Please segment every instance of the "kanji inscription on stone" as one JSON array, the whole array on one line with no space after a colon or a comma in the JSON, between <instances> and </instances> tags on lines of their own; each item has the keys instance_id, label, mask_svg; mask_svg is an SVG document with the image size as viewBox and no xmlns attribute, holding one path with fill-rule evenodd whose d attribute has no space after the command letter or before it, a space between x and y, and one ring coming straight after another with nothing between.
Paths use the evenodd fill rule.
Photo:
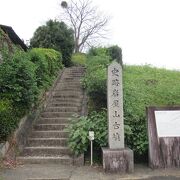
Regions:
<instances>
[{"instance_id":1,"label":"kanji inscription on stone","mask_svg":"<svg viewBox=\"0 0 180 180\"><path fill-rule=\"evenodd\" d=\"M108 110L108 134L109 148L112 149L119 149L124 148L124 130L123 111L123 98L122 79L122 66L115 61L113 63L109 65L108 70L107 90Z\"/></svg>"}]
</instances>

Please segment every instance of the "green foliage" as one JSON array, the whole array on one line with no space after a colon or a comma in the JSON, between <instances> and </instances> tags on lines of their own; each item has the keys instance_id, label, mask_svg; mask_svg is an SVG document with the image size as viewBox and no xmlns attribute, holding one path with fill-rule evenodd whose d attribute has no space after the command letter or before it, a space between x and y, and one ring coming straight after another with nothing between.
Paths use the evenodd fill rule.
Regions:
<instances>
[{"instance_id":1,"label":"green foliage","mask_svg":"<svg viewBox=\"0 0 180 180\"><path fill-rule=\"evenodd\" d=\"M96 56L109 56L110 60L110 61L117 60L117 63L118 61L121 65L123 64L122 59L122 51L120 47L116 45L108 47L93 47L89 50L88 55L89 56L91 57Z\"/></svg>"},{"instance_id":2,"label":"green foliage","mask_svg":"<svg viewBox=\"0 0 180 180\"><path fill-rule=\"evenodd\" d=\"M110 62L109 60L109 56L101 55L97 55L99 56L93 56L88 58L87 63L87 68L91 70L95 69L95 70L99 68L100 67L106 67L108 66Z\"/></svg>"},{"instance_id":3,"label":"green foliage","mask_svg":"<svg viewBox=\"0 0 180 180\"><path fill-rule=\"evenodd\" d=\"M88 135L89 131L94 131L95 135L94 143L94 147L96 150L100 150L101 147L103 147L107 146L108 142L108 138L107 115L107 111L108 110L104 109L99 112L94 111L89 114L88 117L86 117L74 118L69 126L67 130L70 132L68 144L71 149L76 155L80 155L82 153L87 151L88 150L89 142ZM132 133L130 128L129 126L125 126L125 134L130 134Z\"/></svg>"},{"instance_id":4,"label":"green foliage","mask_svg":"<svg viewBox=\"0 0 180 180\"><path fill-rule=\"evenodd\" d=\"M0 28L0 53L2 57L0 59L0 64L2 61L2 59L9 60L12 58L12 54L16 51L21 49L19 47L14 45L8 35Z\"/></svg>"},{"instance_id":5,"label":"green foliage","mask_svg":"<svg viewBox=\"0 0 180 180\"><path fill-rule=\"evenodd\" d=\"M49 49L39 48L39 52L44 53L45 56L48 62L48 70L51 75L55 75L56 74L58 70L63 68L62 60L62 56L61 53L53 49Z\"/></svg>"},{"instance_id":6,"label":"green foliage","mask_svg":"<svg viewBox=\"0 0 180 180\"><path fill-rule=\"evenodd\" d=\"M70 132L69 136L69 140L68 142L69 146L73 152L77 155L79 155L84 152L87 151L89 143L88 134L90 130L93 130L95 133L95 138L94 143L99 145L100 146L106 146L107 142L107 113L106 111L102 111L98 113L96 112L92 112L88 117L84 117L76 118L72 120L70 126L69 124L68 131Z\"/></svg>"},{"instance_id":7,"label":"green foliage","mask_svg":"<svg viewBox=\"0 0 180 180\"><path fill-rule=\"evenodd\" d=\"M57 71L63 67L62 62L62 58L60 53L52 49L37 48L33 48L29 53L30 57L30 59L36 66L36 71L37 83L38 87L46 87L50 85L52 81L52 80L57 73Z\"/></svg>"},{"instance_id":8,"label":"green foliage","mask_svg":"<svg viewBox=\"0 0 180 180\"><path fill-rule=\"evenodd\" d=\"M99 69L93 71L87 75L85 77L83 81L84 85L89 96L91 97L95 104L96 108L101 109L99 108L106 107L106 101L105 97L107 96L106 84L107 78L106 71L108 70L104 67L105 68L100 67Z\"/></svg>"},{"instance_id":9,"label":"green foliage","mask_svg":"<svg viewBox=\"0 0 180 180\"><path fill-rule=\"evenodd\" d=\"M86 64L87 59L86 54L80 53L76 53L72 55L72 63L77 66L85 66Z\"/></svg>"},{"instance_id":10,"label":"green foliage","mask_svg":"<svg viewBox=\"0 0 180 180\"><path fill-rule=\"evenodd\" d=\"M124 66L123 70L123 74L124 112L124 119L125 123L130 128L130 132L128 136L125 136L125 140L128 146L134 150L137 155L141 155L146 153L148 147L146 121L146 107L151 106L157 106L180 105L180 84L176 82L180 82L180 72L161 69L153 68L149 66ZM106 83L107 75L107 66L104 62L102 57L95 56L91 56L88 60L87 65L87 73L83 81L88 94L93 101L94 109L105 107L107 106L106 102L107 102L106 92L107 90Z\"/></svg>"},{"instance_id":11,"label":"green foliage","mask_svg":"<svg viewBox=\"0 0 180 180\"><path fill-rule=\"evenodd\" d=\"M103 47L94 47L90 48L90 49L88 53L88 56L107 56L108 51L107 48Z\"/></svg>"},{"instance_id":12,"label":"green foliage","mask_svg":"<svg viewBox=\"0 0 180 180\"><path fill-rule=\"evenodd\" d=\"M107 48L107 54L111 57L112 61L115 60L116 60L122 65L123 64L122 59L122 52L121 48L116 45L117 46L112 46Z\"/></svg>"},{"instance_id":13,"label":"green foliage","mask_svg":"<svg viewBox=\"0 0 180 180\"><path fill-rule=\"evenodd\" d=\"M35 74L35 67L33 63L29 61L29 57L23 52L18 52L20 53L16 53L11 61L5 61L0 67L0 85L1 83L0 92L0 97L2 98L6 98L11 99L14 105L23 107L29 109L31 105L35 102L37 93L37 86Z\"/></svg>"},{"instance_id":14,"label":"green foliage","mask_svg":"<svg viewBox=\"0 0 180 180\"><path fill-rule=\"evenodd\" d=\"M6 99L1 99L0 102L0 142L2 138L3 139L6 139L9 134L16 128L17 124L17 118L14 114L12 105L10 101Z\"/></svg>"},{"instance_id":15,"label":"green foliage","mask_svg":"<svg viewBox=\"0 0 180 180\"><path fill-rule=\"evenodd\" d=\"M73 33L72 29L69 29L65 23L51 20L50 20L46 22L46 25L40 26L35 32L33 37L30 41L30 43L31 47L35 48L40 47L47 48L51 48L62 53L63 64L66 66L70 66L71 64L71 54L72 56L74 46Z\"/></svg>"},{"instance_id":16,"label":"green foliage","mask_svg":"<svg viewBox=\"0 0 180 180\"><path fill-rule=\"evenodd\" d=\"M5 140L10 133L14 130L17 125L20 118L26 113L30 110L33 105L37 105L37 103L40 97L40 94L46 90L52 82L57 73L62 67L62 61L61 54L51 49L34 49L26 53L21 51L17 51L13 56L7 58L3 57L3 62L0 66L0 127L0 141Z\"/></svg>"},{"instance_id":17,"label":"green foliage","mask_svg":"<svg viewBox=\"0 0 180 180\"><path fill-rule=\"evenodd\" d=\"M93 57L89 57L87 63L87 72L83 80L84 87L85 87L87 92L92 99L93 99L95 107L99 109L101 109L101 107L106 107L106 98L105 98L107 95L106 85L107 77L107 67L109 63L109 57L107 56L91 56Z\"/></svg>"}]
</instances>

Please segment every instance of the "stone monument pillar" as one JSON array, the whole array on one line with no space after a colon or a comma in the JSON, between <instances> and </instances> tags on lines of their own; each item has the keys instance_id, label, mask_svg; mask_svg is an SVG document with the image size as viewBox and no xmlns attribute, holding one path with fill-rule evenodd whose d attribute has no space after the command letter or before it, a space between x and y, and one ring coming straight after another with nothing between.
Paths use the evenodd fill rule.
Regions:
<instances>
[{"instance_id":1,"label":"stone monument pillar","mask_svg":"<svg viewBox=\"0 0 180 180\"><path fill-rule=\"evenodd\" d=\"M108 116L108 141L109 147L107 148L102 148L103 156L103 168L104 168L106 172L133 172L134 168L133 151L128 148L125 148L124 141L124 130L123 109L123 96L122 75L122 69L121 65L114 61L108 68L107 92Z\"/></svg>"}]
</instances>

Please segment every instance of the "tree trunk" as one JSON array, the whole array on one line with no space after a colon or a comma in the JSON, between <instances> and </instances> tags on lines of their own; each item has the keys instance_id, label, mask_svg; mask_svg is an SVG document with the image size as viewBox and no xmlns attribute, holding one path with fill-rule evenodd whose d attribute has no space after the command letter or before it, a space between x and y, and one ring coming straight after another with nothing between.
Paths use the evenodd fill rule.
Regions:
<instances>
[{"instance_id":1,"label":"tree trunk","mask_svg":"<svg viewBox=\"0 0 180 180\"><path fill-rule=\"evenodd\" d=\"M79 39L76 38L75 40L75 44L74 51L75 53L79 53Z\"/></svg>"},{"instance_id":2,"label":"tree trunk","mask_svg":"<svg viewBox=\"0 0 180 180\"><path fill-rule=\"evenodd\" d=\"M79 53L79 47L77 46L75 46L74 52L77 53Z\"/></svg>"}]
</instances>

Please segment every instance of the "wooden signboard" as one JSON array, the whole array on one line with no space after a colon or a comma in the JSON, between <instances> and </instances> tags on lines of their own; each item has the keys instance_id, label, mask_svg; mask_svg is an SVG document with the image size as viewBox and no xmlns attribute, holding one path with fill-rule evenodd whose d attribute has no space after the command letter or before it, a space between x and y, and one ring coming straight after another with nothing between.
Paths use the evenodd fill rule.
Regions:
<instances>
[{"instance_id":1,"label":"wooden signboard","mask_svg":"<svg viewBox=\"0 0 180 180\"><path fill-rule=\"evenodd\" d=\"M147 109L148 125L148 129L149 149L149 166L154 169L155 168L167 168L180 167L180 106L178 107L163 107L159 108L155 107L150 107Z\"/></svg>"}]
</instances>

